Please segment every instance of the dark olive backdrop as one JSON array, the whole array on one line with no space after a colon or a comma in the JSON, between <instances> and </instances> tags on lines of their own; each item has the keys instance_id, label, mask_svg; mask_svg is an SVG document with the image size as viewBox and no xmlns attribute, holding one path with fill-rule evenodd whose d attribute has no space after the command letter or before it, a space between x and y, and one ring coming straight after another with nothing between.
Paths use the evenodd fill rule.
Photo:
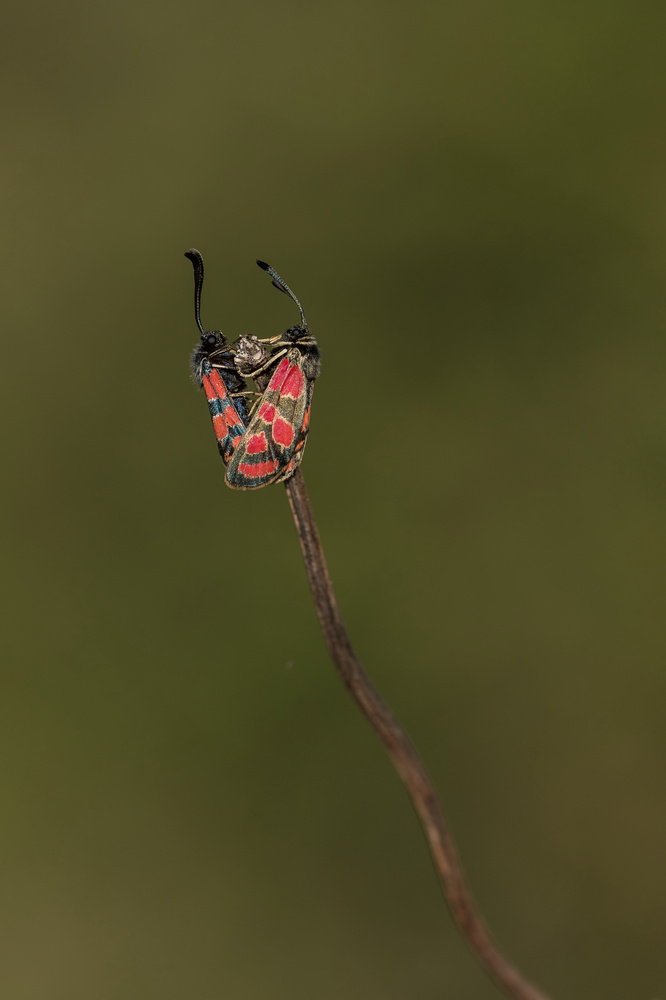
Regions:
<instances>
[{"instance_id":1,"label":"dark olive backdrop","mask_svg":"<svg viewBox=\"0 0 666 1000\"><path fill-rule=\"evenodd\" d=\"M238 495L226 489L205 404L188 379L188 356L195 340L189 246L205 255L204 323L269 336L296 321L296 311L253 264L258 255L274 263L303 302L324 354L304 469L345 618L365 665L420 747L439 786L477 899L503 948L557 1000L652 998L666 996L664 501L666 494L664 367L666 11L645 2L387 3L73 3L16 5L3 14L0 67L4 80L2 307L5 314L2 380L4 483L2 710L2 996L10 1000L340 1000L489 1000L497 995L463 947L444 907L411 806L381 750L337 681L318 632L283 487Z\"/></svg>"}]
</instances>

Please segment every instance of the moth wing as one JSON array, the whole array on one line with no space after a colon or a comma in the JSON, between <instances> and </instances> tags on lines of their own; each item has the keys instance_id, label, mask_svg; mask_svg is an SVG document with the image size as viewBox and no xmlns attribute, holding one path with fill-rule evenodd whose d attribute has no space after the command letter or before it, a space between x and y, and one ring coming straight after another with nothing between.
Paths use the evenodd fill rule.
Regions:
<instances>
[{"instance_id":1,"label":"moth wing","mask_svg":"<svg viewBox=\"0 0 666 1000\"><path fill-rule=\"evenodd\" d=\"M226 466L241 440L245 432L245 425L236 408L219 371L206 362L202 372L202 385L207 398L209 410L220 454Z\"/></svg>"},{"instance_id":2,"label":"moth wing","mask_svg":"<svg viewBox=\"0 0 666 1000\"><path fill-rule=\"evenodd\" d=\"M279 392L270 426L270 432L274 445L275 452L281 456L281 464L286 465L294 452L302 432L310 388L303 370L303 359L299 352L293 352L299 356L291 359Z\"/></svg>"},{"instance_id":3,"label":"moth wing","mask_svg":"<svg viewBox=\"0 0 666 1000\"><path fill-rule=\"evenodd\" d=\"M296 471L302 460L309 427L311 403L314 382L308 383L307 397L307 401L304 414L302 428L291 458L284 471L274 482L281 482L286 480Z\"/></svg>"},{"instance_id":4,"label":"moth wing","mask_svg":"<svg viewBox=\"0 0 666 1000\"><path fill-rule=\"evenodd\" d=\"M227 468L226 481L231 488L240 489L258 488L283 479L293 471L288 468L301 437L308 393L308 383L303 371L303 361L299 351L295 350L280 361L265 391L258 409L251 421Z\"/></svg>"}]
</instances>

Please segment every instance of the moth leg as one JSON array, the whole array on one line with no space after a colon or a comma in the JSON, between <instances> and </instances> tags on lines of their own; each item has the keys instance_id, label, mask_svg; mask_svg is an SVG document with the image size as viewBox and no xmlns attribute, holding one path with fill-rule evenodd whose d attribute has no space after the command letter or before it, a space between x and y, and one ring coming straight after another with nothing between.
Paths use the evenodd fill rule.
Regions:
<instances>
[{"instance_id":1,"label":"moth leg","mask_svg":"<svg viewBox=\"0 0 666 1000\"><path fill-rule=\"evenodd\" d=\"M211 367L215 368L222 371L230 371L236 373L238 373L236 368L230 363L226 364L211 362Z\"/></svg>"},{"instance_id":2,"label":"moth leg","mask_svg":"<svg viewBox=\"0 0 666 1000\"><path fill-rule=\"evenodd\" d=\"M258 393L252 393L258 397L254 402L251 407L248 414L248 423L250 422L254 413L262 398L262 394Z\"/></svg>"},{"instance_id":3,"label":"moth leg","mask_svg":"<svg viewBox=\"0 0 666 1000\"><path fill-rule=\"evenodd\" d=\"M257 341L262 344L267 343L277 343L281 341L282 334L280 334L270 338L257 338Z\"/></svg>"},{"instance_id":4,"label":"moth leg","mask_svg":"<svg viewBox=\"0 0 666 1000\"><path fill-rule=\"evenodd\" d=\"M250 378L254 380L256 376L260 374L270 366L273 362L287 353L287 347L273 355L260 367L252 372L242 375L246 378Z\"/></svg>"},{"instance_id":5,"label":"moth leg","mask_svg":"<svg viewBox=\"0 0 666 1000\"><path fill-rule=\"evenodd\" d=\"M234 351L229 344L219 348L209 353L209 359L215 355L224 354L234 354Z\"/></svg>"}]
</instances>

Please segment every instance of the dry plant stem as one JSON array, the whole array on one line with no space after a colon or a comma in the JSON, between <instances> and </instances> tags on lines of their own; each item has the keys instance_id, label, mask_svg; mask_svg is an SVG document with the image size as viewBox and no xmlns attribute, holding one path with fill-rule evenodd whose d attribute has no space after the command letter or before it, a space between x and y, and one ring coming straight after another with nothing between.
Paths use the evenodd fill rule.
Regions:
<instances>
[{"instance_id":1,"label":"dry plant stem","mask_svg":"<svg viewBox=\"0 0 666 1000\"><path fill-rule=\"evenodd\" d=\"M381 739L411 798L424 830L434 864L454 919L475 956L496 983L508 996L521 1000L546 1000L545 995L532 986L498 951L472 901L455 847L437 798L434 786L419 756L405 733L362 669L356 657L340 615L303 477L299 469L285 484L300 541L308 577L321 628L336 667L355 701Z\"/></svg>"}]
</instances>

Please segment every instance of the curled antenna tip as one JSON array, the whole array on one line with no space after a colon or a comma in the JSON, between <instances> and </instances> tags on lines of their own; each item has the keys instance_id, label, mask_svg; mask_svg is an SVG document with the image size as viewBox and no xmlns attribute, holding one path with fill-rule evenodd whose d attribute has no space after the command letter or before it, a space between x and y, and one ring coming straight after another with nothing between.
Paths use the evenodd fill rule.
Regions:
<instances>
[{"instance_id":1,"label":"curled antenna tip","mask_svg":"<svg viewBox=\"0 0 666 1000\"><path fill-rule=\"evenodd\" d=\"M297 306L301 314L303 326L307 326L307 324L301 304L297 298L286 283L275 270L272 266L265 262L257 259L256 264L271 276L273 286L291 298Z\"/></svg>"},{"instance_id":2,"label":"curled antenna tip","mask_svg":"<svg viewBox=\"0 0 666 1000\"><path fill-rule=\"evenodd\" d=\"M194 299L195 317L197 325L202 336L205 332L201 322L200 313L200 305L201 293L204 277L204 267L203 258L200 252L196 248L192 248L183 254L192 262L194 274Z\"/></svg>"}]
</instances>

